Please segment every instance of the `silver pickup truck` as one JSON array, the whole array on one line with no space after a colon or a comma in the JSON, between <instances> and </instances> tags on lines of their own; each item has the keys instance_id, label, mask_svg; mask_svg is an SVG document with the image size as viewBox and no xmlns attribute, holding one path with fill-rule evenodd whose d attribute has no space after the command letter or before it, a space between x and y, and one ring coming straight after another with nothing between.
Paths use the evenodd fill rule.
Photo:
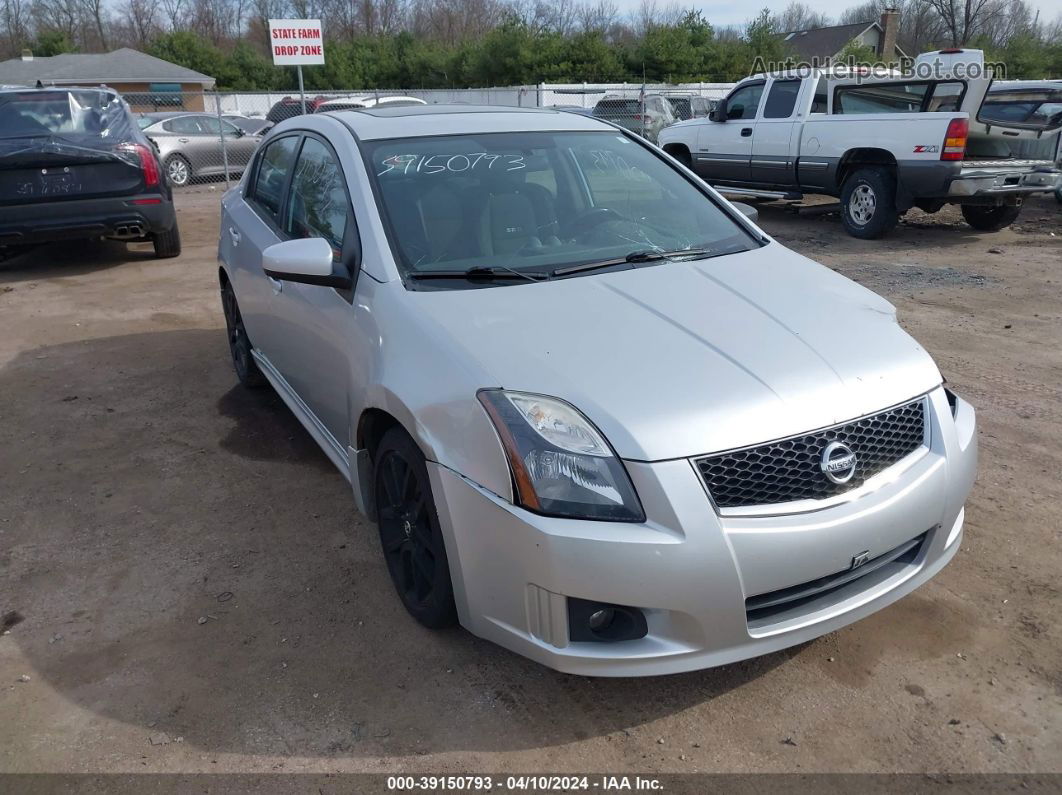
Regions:
<instances>
[{"instance_id":1,"label":"silver pickup truck","mask_svg":"<svg viewBox=\"0 0 1062 795\"><path fill-rule=\"evenodd\" d=\"M1062 84L994 84L991 76L966 77L944 65L933 79L915 76L843 74L819 72L758 75L742 80L708 118L677 123L659 133L661 148L727 193L768 198L799 198L806 192L840 197L842 221L850 235L874 239L887 233L912 206L932 213L949 203L960 205L965 220L976 229L994 231L1008 226L1018 217L1025 195L1055 191L1061 175L1055 164L1062 117Z\"/></svg>"}]
</instances>

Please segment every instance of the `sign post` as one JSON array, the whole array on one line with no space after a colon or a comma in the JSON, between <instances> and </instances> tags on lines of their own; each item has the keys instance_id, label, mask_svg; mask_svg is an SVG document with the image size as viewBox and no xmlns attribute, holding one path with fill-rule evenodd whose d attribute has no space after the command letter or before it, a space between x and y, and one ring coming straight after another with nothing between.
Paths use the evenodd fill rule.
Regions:
<instances>
[{"instance_id":1,"label":"sign post","mask_svg":"<svg viewBox=\"0 0 1062 795\"><path fill-rule=\"evenodd\" d=\"M325 64L321 23L319 19L269 19L270 46L274 65L280 66L293 65L297 68L302 113L306 114L306 106L302 65L321 65Z\"/></svg>"}]
</instances>

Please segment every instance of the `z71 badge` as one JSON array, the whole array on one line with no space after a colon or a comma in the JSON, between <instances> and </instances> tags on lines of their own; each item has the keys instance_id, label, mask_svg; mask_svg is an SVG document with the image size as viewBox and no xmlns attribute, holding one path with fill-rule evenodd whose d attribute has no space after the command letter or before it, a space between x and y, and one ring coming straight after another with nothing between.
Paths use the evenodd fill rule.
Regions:
<instances>
[{"instance_id":1,"label":"z71 badge","mask_svg":"<svg viewBox=\"0 0 1062 795\"><path fill-rule=\"evenodd\" d=\"M939 152L939 145L915 145L913 151L915 153L935 153Z\"/></svg>"}]
</instances>

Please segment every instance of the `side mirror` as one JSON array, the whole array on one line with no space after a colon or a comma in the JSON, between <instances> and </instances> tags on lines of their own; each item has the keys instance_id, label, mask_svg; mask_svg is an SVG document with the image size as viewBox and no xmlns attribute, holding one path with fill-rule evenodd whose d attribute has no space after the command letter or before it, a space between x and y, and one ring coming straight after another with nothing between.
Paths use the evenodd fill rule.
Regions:
<instances>
[{"instance_id":1,"label":"side mirror","mask_svg":"<svg viewBox=\"0 0 1062 795\"><path fill-rule=\"evenodd\" d=\"M747 217L751 222L756 223L758 222L758 209L746 203L738 202L732 202L733 207Z\"/></svg>"},{"instance_id":2,"label":"side mirror","mask_svg":"<svg viewBox=\"0 0 1062 795\"><path fill-rule=\"evenodd\" d=\"M334 263L332 245L323 238L302 238L285 241L270 246L263 251L262 259L264 272L273 279L341 289L351 289L353 281L344 266Z\"/></svg>"},{"instance_id":3,"label":"side mirror","mask_svg":"<svg viewBox=\"0 0 1062 795\"><path fill-rule=\"evenodd\" d=\"M723 122L727 121L726 106L724 102L720 102L716 107L709 112L709 119L714 122Z\"/></svg>"}]
</instances>

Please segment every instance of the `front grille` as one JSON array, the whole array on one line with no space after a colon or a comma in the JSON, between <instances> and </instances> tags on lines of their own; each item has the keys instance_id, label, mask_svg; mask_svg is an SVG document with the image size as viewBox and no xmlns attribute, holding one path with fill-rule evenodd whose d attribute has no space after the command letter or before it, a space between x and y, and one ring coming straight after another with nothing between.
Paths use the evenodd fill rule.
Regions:
<instances>
[{"instance_id":1,"label":"front grille","mask_svg":"<svg viewBox=\"0 0 1062 795\"><path fill-rule=\"evenodd\" d=\"M800 500L825 499L854 489L923 445L925 436L925 398L918 399L867 417L829 428L761 445L701 458L696 463L717 506L723 508L770 505ZM846 483L835 483L828 478L821 466L823 450L834 441L847 445L856 456L855 472Z\"/></svg>"}]
</instances>

